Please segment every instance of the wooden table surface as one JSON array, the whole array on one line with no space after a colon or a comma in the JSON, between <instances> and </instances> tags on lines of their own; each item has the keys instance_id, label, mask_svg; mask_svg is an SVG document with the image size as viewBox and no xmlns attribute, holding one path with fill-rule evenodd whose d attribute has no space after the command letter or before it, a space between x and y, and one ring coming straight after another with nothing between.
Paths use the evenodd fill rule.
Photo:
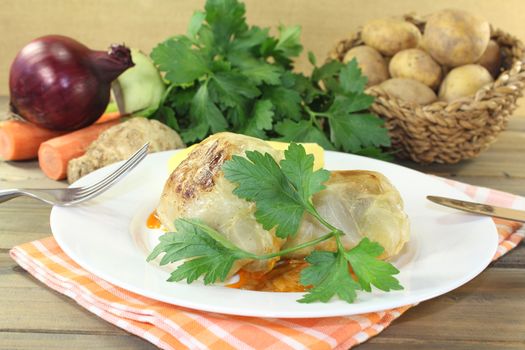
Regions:
<instances>
[{"instance_id":1,"label":"wooden table surface","mask_svg":"<svg viewBox=\"0 0 525 350\"><path fill-rule=\"evenodd\" d=\"M28 198L18 198L0 205L0 349L153 349L153 345L108 323L76 304L73 300L51 290L23 270L9 256L7 251L15 245L51 235L49 224L50 207ZM471 282L443 296L424 302L408 311L378 336L361 345L357 349L525 349L525 245L522 244L488 268ZM410 162L402 162L405 166L472 184L485 186L525 196L525 114L512 117L507 129L491 147L476 159L453 165L420 166ZM0 188L21 187L59 187L67 184L49 180L40 172L36 162L0 162ZM6 98L0 98L0 112L6 109Z\"/></svg>"}]
</instances>

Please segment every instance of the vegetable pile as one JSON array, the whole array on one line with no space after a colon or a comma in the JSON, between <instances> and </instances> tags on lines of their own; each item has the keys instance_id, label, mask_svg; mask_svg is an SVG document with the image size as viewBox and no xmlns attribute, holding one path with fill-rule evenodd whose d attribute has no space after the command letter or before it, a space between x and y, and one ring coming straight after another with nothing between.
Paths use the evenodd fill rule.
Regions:
<instances>
[{"instance_id":1,"label":"vegetable pile","mask_svg":"<svg viewBox=\"0 0 525 350\"><path fill-rule=\"evenodd\" d=\"M161 151L185 146L176 132L156 120L120 118L132 114L146 116L158 109L160 101L165 91L165 84L159 72L148 56L135 49L131 50L121 45L112 45L108 51L92 51L82 44L68 37L53 35L34 39L20 51L13 62L10 73L11 107L13 112L24 120L11 119L0 123L0 157L6 160L21 160L37 158L42 172L53 180L61 180L67 177L70 182L104 165L125 159L145 142L150 142L150 151ZM110 87L113 91L118 113L110 104ZM100 138L111 141L98 142Z\"/></svg>"},{"instance_id":2,"label":"vegetable pile","mask_svg":"<svg viewBox=\"0 0 525 350\"><path fill-rule=\"evenodd\" d=\"M363 92L368 79L362 75L355 60L345 64L333 60L314 69L310 77L292 71L292 59L301 53L302 47L299 41L300 28L280 26L278 36L272 36L269 29L246 24L244 5L235 0L207 0L204 12L196 12L191 19L187 34L170 38L156 46L151 54L153 61L165 75L165 79L169 85L160 107L153 117L162 121L179 132L185 142L190 144L201 140L210 134L226 130L266 139L288 141L315 142L329 150L339 149L348 152L382 157L381 146L390 146L390 139L381 119L366 111L374 99ZM310 62L315 66L316 62L314 55L309 53Z\"/></svg>"},{"instance_id":3,"label":"vegetable pile","mask_svg":"<svg viewBox=\"0 0 525 350\"><path fill-rule=\"evenodd\" d=\"M369 78L368 86L378 85L387 93L393 97L421 105L429 104L439 99L448 102L473 95L483 86L490 83L500 73L502 57L498 43L490 38L490 25L485 19L461 10L447 9L429 15L426 23L417 25L409 21L394 18L376 19L368 22L364 25L361 33L362 45L351 48L341 60L347 62L357 58L360 67Z\"/></svg>"},{"instance_id":4,"label":"vegetable pile","mask_svg":"<svg viewBox=\"0 0 525 350\"><path fill-rule=\"evenodd\" d=\"M305 258L310 265L301 271L300 283L307 288L307 292L299 302L310 303L317 301L326 302L335 296L350 303L354 301L358 290L370 292L372 285L381 290L386 291L403 289L398 280L392 276L400 272L394 266L387 262L377 259L385 250L380 245L364 237L353 249L345 249L341 241L344 232L323 218L315 208L312 202L312 196L325 188L323 184L330 178L330 172L324 169L313 171L314 157L306 154L303 146L292 143L284 153L285 157L279 164L268 154L263 154L257 151L246 151L246 157L234 156L222 166L226 179L238 185L233 193L239 197L256 204L255 218L267 231L274 228L277 236L285 239L296 235L303 215L309 214L331 231L327 234L311 241L270 254L258 255L246 251L233 244L220 233L201 221L189 218L176 219L175 224L176 232L170 232L160 236L160 242L147 258L149 262L164 252L159 265L180 261L185 261L171 273L169 281L179 281L186 280L189 284L202 276L205 284L225 280L234 263L241 259L264 260L287 254L330 239L336 242L336 251L315 251Z\"/></svg>"}]
</instances>

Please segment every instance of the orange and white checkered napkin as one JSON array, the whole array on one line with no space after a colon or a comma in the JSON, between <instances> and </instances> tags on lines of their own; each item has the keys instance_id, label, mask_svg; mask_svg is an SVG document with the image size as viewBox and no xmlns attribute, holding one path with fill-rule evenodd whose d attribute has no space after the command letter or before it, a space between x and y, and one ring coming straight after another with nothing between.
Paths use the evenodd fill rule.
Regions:
<instances>
[{"instance_id":1,"label":"orange and white checkered napkin","mask_svg":"<svg viewBox=\"0 0 525 350\"><path fill-rule=\"evenodd\" d=\"M137 335L164 349L200 348L225 349L346 349L363 342L380 332L411 306L354 316L312 319L277 319L242 317L223 315L192 310L149 299L112 285L82 269L63 252L52 237L16 246L10 252L11 257L21 266L46 285L73 299L82 306L102 318L129 332ZM448 183L470 195L474 200L519 209L525 209L525 198L501 192L447 180ZM496 219L500 239L499 247L494 259L499 257L516 246L525 237L525 229L518 223Z\"/></svg>"}]
</instances>

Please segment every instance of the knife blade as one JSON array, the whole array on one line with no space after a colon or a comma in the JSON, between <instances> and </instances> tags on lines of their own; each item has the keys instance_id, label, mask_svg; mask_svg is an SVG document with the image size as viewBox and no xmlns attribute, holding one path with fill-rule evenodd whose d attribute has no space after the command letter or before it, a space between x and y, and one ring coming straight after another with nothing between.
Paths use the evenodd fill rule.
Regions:
<instances>
[{"instance_id":1,"label":"knife blade","mask_svg":"<svg viewBox=\"0 0 525 350\"><path fill-rule=\"evenodd\" d=\"M518 210L500 207L484 204L472 202L437 196L428 195L426 198L431 201L438 204L456 209L478 214L491 216L521 222L525 222L525 211Z\"/></svg>"}]
</instances>

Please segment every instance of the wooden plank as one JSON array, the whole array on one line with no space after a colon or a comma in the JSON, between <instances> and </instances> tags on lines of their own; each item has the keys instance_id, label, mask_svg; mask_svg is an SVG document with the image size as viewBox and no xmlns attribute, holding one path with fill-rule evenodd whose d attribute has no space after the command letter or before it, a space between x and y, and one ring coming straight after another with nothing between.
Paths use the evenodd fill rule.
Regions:
<instances>
[{"instance_id":1,"label":"wooden plank","mask_svg":"<svg viewBox=\"0 0 525 350\"><path fill-rule=\"evenodd\" d=\"M108 350L132 350L136 349L139 350L158 349L154 345L141 338L127 334L116 335L94 334L76 334L54 333L39 333L17 332L0 332L0 349L22 350L29 349L44 349L67 350L73 349L84 350L90 350L94 349L101 350L107 349Z\"/></svg>"},{"instance_id":2,"label":"wooden plank","mask_svg":"<svg viewBox=\"0 0 525 350\"><path fill-rule=\"evenodd\" d=\"M1 226L0 227L0 249L8 249L18 244L34 240L51 235L51 231L49 225L50 206L30 198L22 197L1 204L0 217Z\"/></svg>"},{"instance_id":3,"label":"wooden plank","mask_svg":"<svg viewBox=\"0 0 525 350\"><path fill-rule=\"evenodd\" d=\"M437 340L431 339L398 338L394 339L385 337L381 334L363 344L354 348L357 350L375 350L379 349L398 350L422 350L420 349L433 350L453 349L458 350L470 350L474 349L479 350L523 350L524 346L523 342L494 342L467 341L447 340L446 334L442 334L444 339Z\"/></svg>"},{"instance_id":4,"label":"wooden plank","mask_svg":"<svg viewBox=\"0 0 525 350\"><path fill-rule=\"evenodd\" d=\"M479 186L495 189L506 192L522 196L525 196L525 179L515 178L489 177L490 176L466 176L460 175L450 176L449 174L448 178L458 181L474 185ZM444 174L436 174L441 176Z\"/></svg>"},{"instance_id":5,"label":"wooden plank","mask_svg":"<svg viewBox=\"0 0 525 350\"><path fill-rule=\"evenodd\" d=\"M491 269L487 270L469 283L451 292L430 301L424 302L408 311L377 337L361 347L365 349L374 349L379 344L413 344L406 349L414 349L427 343L434 344L430 349L436 348L440 344L449 344L445 348L463 349L468 348L468 344L477 349L477 345L482 344L482 349L498 349L505 348L514 349L525 346L525 304L523 300L523 291L525 287L525 270L519 269Z\"/></svg>"}]
</instances>

